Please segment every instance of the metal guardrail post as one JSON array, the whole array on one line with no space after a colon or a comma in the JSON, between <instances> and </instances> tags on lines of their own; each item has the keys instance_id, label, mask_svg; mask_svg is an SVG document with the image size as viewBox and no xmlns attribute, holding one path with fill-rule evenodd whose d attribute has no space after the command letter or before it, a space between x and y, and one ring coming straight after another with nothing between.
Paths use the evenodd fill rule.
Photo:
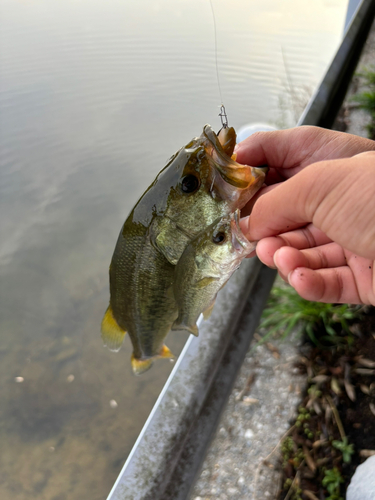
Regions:
<instances>
[{"instance_id":1,"label":"metal guardrail post","mask_svg":"<svg viewBox=\"0 0 375 500\"><path fill-rule=\"evenodd\" d=\"M259 320L275 276L275 272L267 268L255 259L246 260L219 295L214 313L210 319L201 325L199 338L190 337L152 411L107 500L186 500L203 461L205 453ZM299 121L299 125L317 125L329 128L333 123L346 91L375 14L375 0L363 0L327 73Z\"/></svg>"}]
</instances>

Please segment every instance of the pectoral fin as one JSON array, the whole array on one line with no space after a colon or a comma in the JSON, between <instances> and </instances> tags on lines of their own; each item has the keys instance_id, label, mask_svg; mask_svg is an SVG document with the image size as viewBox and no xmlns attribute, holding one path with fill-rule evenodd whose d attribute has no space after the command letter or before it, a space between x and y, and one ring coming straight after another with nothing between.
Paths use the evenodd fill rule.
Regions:
<instances>
[{"instance_id":1,"label":"pectoral fin","mask_svg":"<svg viewBox=\"0 0 375 500\"><path fill-rule=\"evenodd\" d=\"M112 351L118 352L121 347L126 331L119 327L113 315L111 305L107 309L101 324L101 336L105 345Z\"/></svg>"},{"instance_id":2,"label":"pectoral fin","mask_svg":"<svg viewBox=\"0 0 375 500\"><path fill-rule=\"evenodd\" d=\"M220 278L221 277L216 277L211 276L203 278L202 279L197 282L196 282L194 286L200 289L203 288L204 288L215 281L219 280Z\"/></svg>"},{"instance_id":3,"label":"pectoral fin","mask_svg":"<svg viewBox=\"0 0 375 500\"><path fill-rule=\"evenodd\" d=\"M176 265L188 243L190 242L191 237L185 233L168 217L156 217L150 227L150 240L153 245L172 265Z\"/></svg>"}]
</instances>

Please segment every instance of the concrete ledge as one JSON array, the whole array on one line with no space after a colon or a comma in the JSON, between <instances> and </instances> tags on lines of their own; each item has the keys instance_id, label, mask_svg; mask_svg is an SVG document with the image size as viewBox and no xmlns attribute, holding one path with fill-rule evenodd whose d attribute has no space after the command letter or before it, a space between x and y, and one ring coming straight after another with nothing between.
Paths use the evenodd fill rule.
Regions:
<instances>
[{"instance_id":1,"label":"concrete ledge","mask_svg":"<svg viewBox=\"0 0 375 500\"><path fill-rule=\"evenodd\" d=\"M171 499L176 500L186 498L203 460L205 451L230 392L237 373L242 363L263 309L275 276L275 272L265 267L256 258L243 262L240 272L235 273L224 289L219 294L213 316L201 325L199 338L190 337L123 469L107 500L144 500Z\"/></svg>"}]
</instances>

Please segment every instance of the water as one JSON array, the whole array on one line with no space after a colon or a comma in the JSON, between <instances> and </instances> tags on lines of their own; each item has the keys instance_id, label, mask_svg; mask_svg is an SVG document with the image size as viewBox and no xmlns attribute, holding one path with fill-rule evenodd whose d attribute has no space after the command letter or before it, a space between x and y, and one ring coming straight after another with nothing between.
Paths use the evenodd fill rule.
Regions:
<instances>
[{"instance_id":1,"label":"water","mask_svg":"<svg viewBox=\"0 0 375 500\"><path fill-rule=\"evenodd\" d=\"M206 122L219 129L218 107L220 103L215 64L213 23L209 0L116 1L94 0L0 0L0 401L0 499L5 500L52 500L105 499L173 365L161 360L145 375L135 379L130 368L131 345L127 339L118 355L103 349L98 327L108 302L108 267L117 236L126 215L174 151L198 134ZM341 0L299 1L213 0L217 23L219 71L222 94L231 125L237 128L249 122L266 122L283 126L293 126L302 106L322 76L341 39L347 3ZM171 335L167 345L178 355L187 337L181 333Z\"/></svg>"}]
</instances>

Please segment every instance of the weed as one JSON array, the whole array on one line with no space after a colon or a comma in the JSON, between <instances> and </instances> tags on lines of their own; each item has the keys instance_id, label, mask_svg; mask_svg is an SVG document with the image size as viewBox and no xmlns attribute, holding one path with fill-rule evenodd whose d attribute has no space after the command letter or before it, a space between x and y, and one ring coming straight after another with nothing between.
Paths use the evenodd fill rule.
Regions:
<instances>
[{"instance_id":1,"label":"weed","mask_svg":"<svg viewBox=\"0 0 375 500\"><path fill-rule=\"evenodd\" d=\"M340 441L334 440L332 443L333 447L342 452L343 460L346 464L351 462L351 456L354 452L353 445L348 443L348 439L346 436Z\"/></svg>"},{"instance_id":2,"label":"weed","mask_svg":"<svg viewBox=\"0 0 375 500\"><path fill-rule=\"evenodd\" d=\"M344 482L344 481L338 468L334 467L333 469L329 469L325 470L325 474L322 480L322 484L327 490L330 495L329 497L326 497L326 500L343 500L340 494L340 484Z\"/></svg>"},{"instance_id":3,"label":"weed","mask_svg":"<svg viewBox=\"0 0 375 500\"><path fill-rule=\"evenodd\" d=\"M322 347L322 342L328 342L329 345L346 343L350 345L353 341L353 337L349 327L349 322L360 317L360 310L358 306L351 306L347 304L342 304L338 305L332 304L310 302L300 297L292 287L276 287L272 289L268 304L263 313L262 320L260 327L269 329L266 335L263 337L261 342L265 342L274 334L282 332L282 338L286 338L295 328L299 327L302 332L306 332L312 342ZM326 334L316 338L316 331L323 327ZM343 338L338 331L340 328L347 335Z\"/></svg>"},{"instance_id":4,"label":"weed","mask_svg":"<svg viewBox=\"0 0 375 500\"><path fill-rule=\"evenodd\" d=\"M370 114L371 122L367 126L368 134L370 139L375 139L375 73L374 68L364 68L361 73L357 73L357 75L362 81L362 83L369 89L366 91L364 91L352 97L352 100L357 102L360 108L365 110L366 112Z\"/></svg>"}]
</instances>

